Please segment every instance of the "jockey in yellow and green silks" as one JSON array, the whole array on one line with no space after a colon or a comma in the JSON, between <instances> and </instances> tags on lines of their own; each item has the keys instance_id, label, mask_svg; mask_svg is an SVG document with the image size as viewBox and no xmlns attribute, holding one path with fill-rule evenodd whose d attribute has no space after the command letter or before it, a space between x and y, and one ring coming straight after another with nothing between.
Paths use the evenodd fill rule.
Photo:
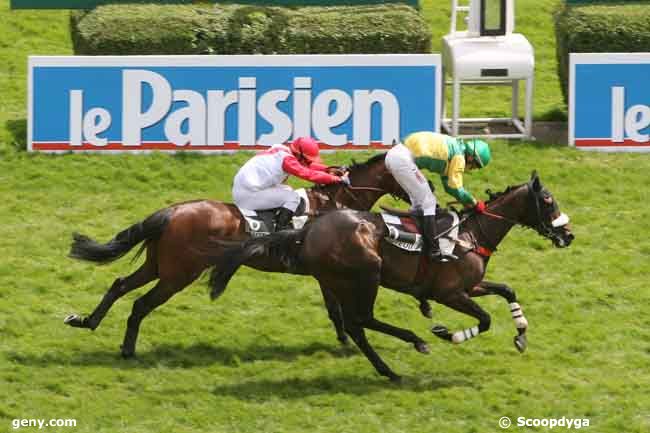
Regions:
<instances>
[{"instance_id":1,"label":"jockey in yellow and green silks","mask_svg":"<svg viewBox=\"0 0 650 433\"><path fill-rule=\"evenodd\" d=\"M463 175L466 170L485 167L491 161L491 152L488 144L481 140L455 138L447 135L425 131L411 134L403 142L393 146L386 156L386 165L397 181L409 195L413 209L418 209L422 211L424 218L423 234L425 243L425 249L429 250L434 258L442 259L437 242L431 242L437 235L437 228L435 220L436 205L437 201L426 179L419 169L424 169L439 174L446 192L450 194L466 207L473 207L478 213L485 210L484 202L477 200L463 187Z\"/></svg>"}]
</instances>

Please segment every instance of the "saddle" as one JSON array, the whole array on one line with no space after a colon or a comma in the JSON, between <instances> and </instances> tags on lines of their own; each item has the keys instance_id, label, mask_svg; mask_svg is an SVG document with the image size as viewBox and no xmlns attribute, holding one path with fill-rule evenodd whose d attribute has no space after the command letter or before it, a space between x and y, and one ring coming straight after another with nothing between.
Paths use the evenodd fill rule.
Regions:
<instances>
[{"instance_id":1,"label":"saddle","mask_svg":"<svg viewBox=\"0 0 650 433\"><path fill-rule=\"evenodd\" d=\"M384 237L385 241L399 248L408 252L418 253L422 251L423 243L422 231L417 217L412 214L413 213L387 208L382 206L381 216L388 230L388 236ZM438 208L436 215L436 220L438 228L438 233L442 234L438 239L441 252L446 255L452 255L458 240L459 224L458 226L459 218L456 212Z\"/></svg>"},{"instance_id":2,"label":"saddle","mask_svg":"<svg viewBox=\"0 0 650 433\"><path fill-rule=\"evenodd\" d=\"M252 237L260 237L268 235L275 232L277 227L277 215L280 208L257 210L246 209L238 207L246 223L245 231ZM295 191L300 195L300 203L293 217L292 222L294 229L299 229L303 227L308 218L307 214L310 210L308 197L305 189L299 189Z\"/></svg>"}]
</instances>

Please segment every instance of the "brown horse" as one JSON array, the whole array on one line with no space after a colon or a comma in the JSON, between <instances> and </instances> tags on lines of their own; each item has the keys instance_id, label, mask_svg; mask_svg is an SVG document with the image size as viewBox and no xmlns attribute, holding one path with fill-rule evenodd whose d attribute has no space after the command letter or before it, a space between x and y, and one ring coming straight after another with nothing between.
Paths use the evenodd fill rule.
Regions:
<instances>
[{"instance_id":1,"label":"brown horse","mask_svg":"<svg viewBox=\"0 0 650 433\"><path fill-rule=\"evenodd\" d=\"M479 214L469 211L464 214L460 226L459 242L454 251L460 259L445 263L427 263L422 267L421 257L404 251L384 241L389 232L379 214L347 210L334 212L314 220L303 229L277 233L268 237L249 241L239 247L231 249L219 268L213 270L210 282L213 298L224 291L229 280L240 265L262 261L283 263L287 272L312 275L317 279L323 292L327 292L340 303L341 325L380 374L397 381L399 377L383 361L370 345L365 335L364 328L384 333L410 343L421 353L429 352L426 343L411 331L393 326L374 317L373 311L379 285L410 294L419 299L430 299L478 319L478 325L452 334L443 325L432 328L434 335L451 342L460 343L490 329L490 315L470 298L479 296L496 294L505 298L509 303L518 333L514 342L520 351L525 350L527 322L519 305L514 291L506 285L487 282L483 278L489 259L489 252L493 251L515 224L534 229L541 235L551 240L556 247L567 247L573 240L566 215L561 213L551 193L543 187L537 175L534 172L529 183L507 189L504 193L492 194L485 213Z\"/></svg>"},{"instance_id":2,"label":"brown horse","mask_svg":"<svg viewBox=\"0 0 650 433\"><path fill-rule=\"evenodd\" d=\"M118 234L106 244L100 244L83 235L75 234L70 254L73 258L100 263L109 263L121 257L138 244L144 241L138 255L146 249L146 261L129 276L117 278L92 313L87 318L74 314L68 316L64 322L71 326L95 330L115 302L129 292L157 279L157 284L145 294L134 302L132 312L128 319L122 350L123 357L133 357L140 323L148 314L194 281L224 250L223 241L243 241L249 238L242 215L235 205L211 200L196 200L172 205L156 212ZM314 187L307 191L310 208L318 212L345 207L368 211L381 196L389 194L408 201L408 196L385 167L385 154L379 154L360 164L353 163L348 169L351 186L340 184ZM260 269L270 271L282 269L273 264L260 263ZM339 306L323 292L328 310ZM338 338L343 342L347 339L342 329ZM337 312L330 310L330 317L337 318Z\"/></svg>"}]
</instances>

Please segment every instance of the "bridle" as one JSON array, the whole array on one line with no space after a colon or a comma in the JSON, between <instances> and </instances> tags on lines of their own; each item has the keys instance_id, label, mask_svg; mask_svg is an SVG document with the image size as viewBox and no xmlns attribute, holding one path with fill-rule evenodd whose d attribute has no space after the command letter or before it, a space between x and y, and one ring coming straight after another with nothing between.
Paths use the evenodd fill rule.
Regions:
<instances>
[{"instance_id":1,"label":"bridle","mask_svg":"<svg viewBox=\"0 0 650 433\"><path fill-rule=\"evenodd\" d=\"M532 206L535 210L536 218L536 224L527 224L513 219L504 215L490 211L489 207L504 197L503 195L497 198L492 202L487 204L485 211L481 214L492 218L506 221L514 225L518 224L532 229L545 238L552 239L555 235L555 229L568 224L569 220L568 216L563 213L548 223L544 217L538 198L539 194L535 192L530 183L527 184L528 194L528 200L532 202ZM479 219L476 220L480 231L484 238L488 239ZM545 196L541 199L546 200L549 196ZM540 192L544 194L544 188Z\"/></svg>"}]
</instances>

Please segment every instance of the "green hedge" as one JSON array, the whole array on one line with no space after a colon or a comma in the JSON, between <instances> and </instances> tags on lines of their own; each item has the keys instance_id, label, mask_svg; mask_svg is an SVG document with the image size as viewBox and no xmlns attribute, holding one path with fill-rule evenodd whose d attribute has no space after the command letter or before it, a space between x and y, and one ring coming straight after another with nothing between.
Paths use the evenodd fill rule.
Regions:
<instances>
[{"instance_id":1,"label":"green hedge","mask_svg":"<svg viewBox=\"0 0 650 433\"><path fill-rule=\"evenodd\" d=\"M573 7L565 7L555 15L555 25L557 44L558 71L566 103L568 99L569 53L592 52L650 52L650 7L647 2L634 2L637 4L613 5L600 5Z\"/></svg>"},{"instance_id":2,"label":"green hedge","mask_svg":"<svg viewBox=\"0 0 650 433\"><path fill-rule=\"evenodd\" d=\"M89 12L73 12L71 22L74 49L76 54L85 55L177 54L300 54L369 53L428 53L431 49L431 36L428 26L415 8L401 4L295 8L231 4L233 5L123 5L101 6Z\"/></svg>"}]
</instances>

